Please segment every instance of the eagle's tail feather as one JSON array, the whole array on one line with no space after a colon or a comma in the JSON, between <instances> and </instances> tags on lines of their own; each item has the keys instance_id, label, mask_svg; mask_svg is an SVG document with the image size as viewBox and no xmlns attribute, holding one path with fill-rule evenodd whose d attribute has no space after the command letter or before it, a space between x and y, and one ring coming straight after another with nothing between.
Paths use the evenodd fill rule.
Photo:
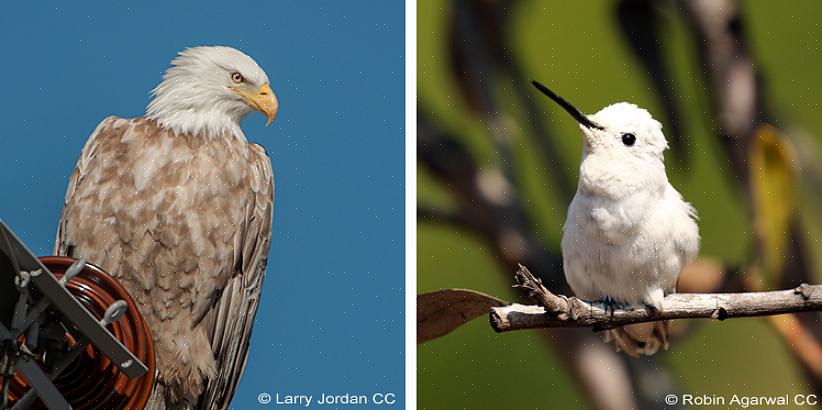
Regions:
<instances>
[{"instance_id":1,"label":"eagle's tail feather","mask_svg":"<svg viewBox=\"0 0 822 410\"><path fill-rule=\"evenodd\" d=\"M634 358L644 355L648 356L652 355L658 351L660 347L667 350L669 346L668 335L669 321L658 321L627 325L605 331L605 342L613 342L618 351L622 351Z\"/></svg>"}]
</instances>

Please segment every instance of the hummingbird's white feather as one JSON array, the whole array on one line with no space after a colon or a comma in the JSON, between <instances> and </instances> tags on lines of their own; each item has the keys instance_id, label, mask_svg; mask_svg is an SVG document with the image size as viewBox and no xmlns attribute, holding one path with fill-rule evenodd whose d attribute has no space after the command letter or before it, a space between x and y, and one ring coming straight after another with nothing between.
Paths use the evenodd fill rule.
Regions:
<instances>
[{"instance_id":1,"label":"hummingbird's white feather","mask_svg":"<svg viewBox=\"0 0 822 410\"><path fill-rule=\"evenodd\" d=\"M669 182L665 171L663 152L668 146L660 124L647 111L629 103L619 103L607 107L589 117L600 128L581 125L584 140L578 190L569 208L561 245L566 279L577 297L589 300L610 300L631 305L647 304L657 309L663 309L664 296L674 292L681 268L696 257L699 245L699 235L694 208L688 204ZM667 326L663 321L611 330L609 336L619 348L634 356L641 353L652 354L661 346L667 347Z\"/></svg>"},{"instance_id":2,"label":"hummingbird's white feather","mask_svg":"<svg viewBox=\"0 0 822 410\"><path fill-rule=\"evenodd\" d=\"M579 191L570 206L564 229L562 248L566 279L577 296L589 300L600 300L608 298L627 304L645 303L662 310L663 295L674 292L677 279L683 265L693 259L697 253L699 239L697 227L692 218L692 209L666 180L666 188L660 193L639 192L623 199L614 199L601 195L594 195Z\"/></svg>"}]
</instances>

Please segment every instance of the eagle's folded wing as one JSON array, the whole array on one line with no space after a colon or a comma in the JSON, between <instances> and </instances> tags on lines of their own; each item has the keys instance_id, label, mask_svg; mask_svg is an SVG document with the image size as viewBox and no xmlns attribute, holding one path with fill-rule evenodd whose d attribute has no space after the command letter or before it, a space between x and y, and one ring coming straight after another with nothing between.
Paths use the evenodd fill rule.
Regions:
<instances>
[{"instance_id":1,"label":"eagle's folded wing","mask_svg":"<svg viewBox=\"0 0 822 410\"><path fill-rule=\"evenodd\" d=\"M54 255L61 255L70 256L71 245L65 235L67 204L71 201L78 185L82 182L88 171L88 166L91 161L98 153L98 148L103 140L111 136L112 132L118 130L129 123L129 121L115 116L109 116L100 122L88 139L82 151L75 168L70 176L61 217L58 226L54 249Z\"/></svg>"},{"instance_id":2,"label":"eagle's folded wing","mask_svg":"<svg viewBox=\"0 0 822 410\"><path fill-rule=\"evenodd\" d=\"M202 323L210 340L216 363L216 376L209 381L197 405L198 409L218 410L227 409L245 367L252 328L259 302L267 261L271 235L271 225L274 195L273 176L270 160L261 146L254 144L250 144L250 155L254 172L248 177L253 179L249 184L253 191L253 200L249 201L246 211L246 224L240 236L235 241L235 254L239 257L237 273L230 277L215 302L213 309L206 314Z\"/></svg>"}]
</instances>

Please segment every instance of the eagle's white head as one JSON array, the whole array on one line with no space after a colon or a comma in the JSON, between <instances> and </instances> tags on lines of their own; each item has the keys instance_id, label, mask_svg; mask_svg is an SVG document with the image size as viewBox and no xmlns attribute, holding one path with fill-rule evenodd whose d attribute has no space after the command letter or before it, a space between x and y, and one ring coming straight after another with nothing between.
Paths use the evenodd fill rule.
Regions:
<instances>
[{"instance_id":1,"label":"eagle's white head","mask_svg":"<svg viewBox=\"0 0 822 410\"><path fill-rule=\"evenodd\" d=\"M251 57L233 48L221 46L202 46L185 49L171 62L172 66L166 70L161 83L152 92L154 98L147 107L146 117L179 134L218 136L228 134L244 137L239 124L245 116L255 109L267 116L270 125L278 111L278 101L270 87L267 75Z\"/></svg>"}]
</instances>

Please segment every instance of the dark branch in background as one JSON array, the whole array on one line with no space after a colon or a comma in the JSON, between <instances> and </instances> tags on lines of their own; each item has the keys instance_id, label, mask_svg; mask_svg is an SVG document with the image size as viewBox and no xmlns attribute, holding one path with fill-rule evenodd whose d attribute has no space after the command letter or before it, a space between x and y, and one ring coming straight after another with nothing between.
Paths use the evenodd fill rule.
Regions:
<instances>
[{"instance_id":1,"label":"dark branch in background","mask_svg":"<svg viewBox=\"0 0 822 410\"><path fill-rule=\"evenodd\" d=\"M490 315L491 326L498 332L527 329L561 327L593 327L597 329L605 329L628 324L673 319L703 318L723 320L733 318L773 315L789 313L822 310L822 285L812 285L803 284L791 290L760 292L698 294L671 294L664 299L664 309L657 311L647 308L626 308L611 310L601 303L584 301L577 298L554 294L544 287L539 279L535 278L527 268L521 266L516 275L518 287L528 291L529 296L538 305L512 305L492 308Z\"/></svg>"},{"instance_id":2,"label":"dark branch in background","mask_svg":"<svg viewBox=\"0 0 822 410\"><path fill-rule=\"evenodd\" d=\"M417 220L420 222L429 222L453 225L457 227L464 227L467 221L458 213L435 208L436 207L430 207L418 205L417 216Z\"/></svg>"},{"instance_id":3,"label":"dark branch in background","mask_svg":"<svg viewBox=\"0 0 822 410\"><path fill-rule=\"evenodd\" d=\"M435 128L425 117L424 110L420 107L418 117L417 151L419 161L449 188L457 201L458 209L454 212L459 218L448 218L454 223L481 236L492 245L492 249L502 260L503 266L515 266L518 260L530 261L550 272L561 272L561 260L559 256L546 250L531 230L531 224L515 189L505 177L493 167L482 171L477 165L465 146L455 137ZM431 209L423 209L417 213L423 218L421 222L442 216L444 212ZM563 281L556 280L556 286L567 287Z\"/></svg>"},{"instance_id":4,"label":"dark branch in background","mask_svg":"<svg viewBox=\"0 0 822 410\"><path fill-rule=\"evenodd\" d=\"M560 150L544 125L543 113L547 111L547 104L539 108L532 89L528 87L527 79L534 77L521 68L520 61L510 53L511 47L506 31L512 13L519 1L508 1L456 0L452 24L450 50L452 72L467 104L482 121L489 127L500 152L500 159L512 184L516 185L511 169L513 165L508 146L511 141L510 133L500 130L506 126L505 116L501 113L496 102L494 83L497 78L506 78L518 105L528 117L525 124L546 169L545 173L561 200L569 202L575 191L570 171L558 154Z\"/></svg>"},{"instance_id":5,"label":"dark branch in background","mask_svg":"<svg viewBox=\"0 0 822 410\"><path fill-rule=\"evenodd\" d=\"M750 142L759 124L767 119L764 108L760 74L756 70L756 65L748 47L741 16L736 2L731 0L719 0L715 1L678 1L678 5L685 13L686 21L690 24L696 40L703 75L710 86L707 90L711 101L713 117L712 128L720 137L737 177L747 177L747 160Z\"/></svg>"},{"instance_id":6,"label":"dark branch in background","mask_svg":"<svg viewBox=\"0 0 822 410\"><path fill-rule=\"evenodd\" d=\"M512 136L505 124L505 116L500 110L495 98L495 90L491 87L498 58L496 45L499 39L492 32L500 28L498 15L493 4L483 3L483 7L476 7L476 2L469 0L457 0L453 18L451 41L451 52L453 73L468 105L487 127L495 145L499 161L499 168L510 185L517 186L511 149ZM476 39L483 45L478 47ZM476 41L465 41L472 38Z\"/></svg>"},{"instance_id":7,"label":"dark branch in background","mask_svg":"<svg viewBox=\"0 0 822 410\"><path fill-rule=\"evenodd\" d=\"M659 94L664 122L667 126L666 134L671 142L672 146L671 155L677 161L677 165L687 168L690 147L685 141L682 128L679 122L680 111L675 103L677 94L673 86L673 80L669 73L660 42L661 35L659 27L665 23L660 21L661 11L657 9L660 4L651 0L624 0L618 4L616 14L622 33L633 50L635 55L646 70L653 87Z\"/></svg>"}]
</instances>

